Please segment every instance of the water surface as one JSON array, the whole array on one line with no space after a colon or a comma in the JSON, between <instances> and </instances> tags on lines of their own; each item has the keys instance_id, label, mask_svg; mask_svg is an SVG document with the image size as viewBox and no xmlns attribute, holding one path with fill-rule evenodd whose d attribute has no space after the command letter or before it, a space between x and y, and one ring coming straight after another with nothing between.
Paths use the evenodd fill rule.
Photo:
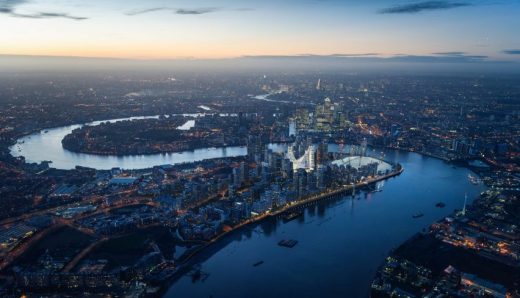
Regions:
<instances>
[{"instance_id":1,"label":"water surface","mask_svg":"<svg viewBox=\"0 0 520 298\"><path fill-rule=\"evenodd\" d=\"M303 217L287 223L274 219L232 234L196 257L203 273L209 276L203 281L193 281L191 275L186 275L173 284L164 296L169 297L223 297L227 298L242 297L367 297L371 281L378 267L391 250L435 221L462 207L465 193L472 199L484 189L469 183L467 176L469 172L466 168L455 168L440 160L406 152L388 151L384 153L388 160L401 163L405 169L402 175L385 181L382 192L364 193L354 199L350 197L321 203L306 210ZM300 242L293 248L280 247L276 244L283 239L294 239ZM435 204L442 201L446 204L446 208L436 208ZM414 213L424 213L424 217L412 219ZM259 261L265 261L260 266L252 266Z\"/></svg>"},{"instance_id":2,"label":"water surface","mask_svg":"<svg viewBox=\"0 0 520 298\"><path fill-rule=\"evenodd\" d=\"M119 167L125 169L136 169L147 168L159 165L199 161L205 159L238 156L247 154L247 149L244 147L208 148L199 149L175 153L164 153L144 155L128 155L124 156L106 155L98 155L83 153L77 153L64 149L61 142L64 137L75 129L83 126L82 124L78 124L45 130L20 138L15 145L10 148L13 156L24 156L27 162L31 163L33 162L52 161L50 166L59 169L72 169L77 166L81 166L99 169L110 169L115 167ZM157 118L160 116L149 116L145 117L135 117L96 121L87 125L97 125L103 122L112 122L137 119ZM189 129L195 124L195 120L188 120L185 124L179 127L179 129ZM185 116L197 117L205 114L185 114Z\"/></svg>"}]
</instances>

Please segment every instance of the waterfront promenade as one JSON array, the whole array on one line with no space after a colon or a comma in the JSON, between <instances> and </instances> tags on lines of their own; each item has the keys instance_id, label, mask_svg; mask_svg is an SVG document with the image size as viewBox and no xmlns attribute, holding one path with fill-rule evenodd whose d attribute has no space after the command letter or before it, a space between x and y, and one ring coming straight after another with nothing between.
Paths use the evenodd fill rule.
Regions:
<instances>
[{"instance_id":1,"label":"waterfront promenade","mask_svg":"<svg viewBox=\"0 0 520 298\"><path fill-rule=\"evenodd\" d=\"M341 187L332 189L327 189L317 194L314 194L308 197L286 205L282 208L272 211L267 212L246 220L221 233L205 243L205 244L192 251L178 266L176 271L171 278L174 279L181 276L185 269L189 268L191 259L198 254L210 246L216 243L224 237L245 227L252 224L258 223L269 218L275 217L296 208L301 207L344 194L354 189L370 185L399 175L405 170L400 165L397 169L387 174L370 178L356 184L345 185Z\"/></svg>"}]
</instances>

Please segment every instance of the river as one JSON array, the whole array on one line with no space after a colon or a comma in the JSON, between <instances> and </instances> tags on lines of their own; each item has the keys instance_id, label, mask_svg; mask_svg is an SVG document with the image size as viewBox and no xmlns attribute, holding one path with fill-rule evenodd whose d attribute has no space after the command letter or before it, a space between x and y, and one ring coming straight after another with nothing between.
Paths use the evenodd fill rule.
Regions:
<instances>
[{"instance_id":1,"label":"river","mask_svg":"<svg viewBox=\"0 0 520 298\"><path fill-rule=\"evenodd\" d=\"M405 170L401 175L385 181L382 192L362 193L358 196L323 202L307 209L302 217L286 223L279 219L271 219L229 235L196 257L195 262L200 264L205 280L194 281L189 274L182 277L173 284L166 293L164 297L211 297L215 298L264 297L367 297L371 281L378 267L391 250L431 224L463 206L465 193L473 200L484 188L470 184L466 175L471 172L464 168L454 167L440 160L413 153L394 151L385 151L387 160L401 163ZM287 248L276 245L282 239L294 239L300 242L293 248ZM443 208L435 207L436 202L443 202L447 205ZM423 217L415 219L411 217L416 213L424 213ZM265 262L257 266L252 266L259 261Z\"/></svg>"},{"instance_id":2,"label":"river","mask_svg":"<svg viewBox=\"0 0 520 298\"><path fill-rule=\"evenodd\" d=\"M174 153L165 153L145 155L111 156L96 155L83 153L78 153L67 150L62 147L61 140L75 129L81 127L86 124L78 124L68 126L53 128L28 135L19 139L15 145L11 146L10 151L13 156L24 156L29 163L47 161L52 161L50 166L59 169L72 169L77 166L81 166L99 169L110 169L116 167L127 169L139 169L152 167L157 165L172 164L199 161L205 159L236 156L248 154L246 147L206 148ZM91 122L85 125L97 125L103 122L114 122L126 120L141 119L159 118L159 116L144 116L142 117L133 117ZM178 129L188 129L195 124L195 120L189 120ZM197 117L205 114L183 114L184 116Z\"/></svg>"},{"instance_id":3,"label":"river","mask_svg":"<svg viewBox=\"0 0 520 298\"><path fill-rule=\"evenodd\" d=\"M484 188L468 182L469 169L452 166L440 160L413 153L388 150L383 152L370 150L370 155L401 163L405 170L401 175L385 182L382 192L362 193L353 199L349 197L320 203L307 209L301 218L285 223L277 219L269 219L261 223L232 233L196 256L194 260L208 276L202 281L194 281L188 274L174 282L165 295L169 297L227 297L367 297L370 282L378 267L391 250L435 221L462 207L465 193L473 200ZM44 131L21 138L10 150L14 156L25 156L28 162L52 161L51 166L61 169L70 169L78 165L101 169L119 167L128 169L147 168L155 165L180 163L219 157L245 155L246 147L210 148L180 153L130 156L101 156L71 152L62 148L61 141L64 136L82 125L73 125ZM300 242L293 248L280 247L276 244L282 239L294 239ZM328 150L348 152L348 148L330 145ZM283 145L271 145L273 150L285 150ZM435 208L436 202L445 202L446 208ZM412 219L414 213L424 213L424 217ZM265 262L257 266L252 265L261 261ZM187 129L191 124L187 124L182 128Z\"/></svg>"}]
</instances>

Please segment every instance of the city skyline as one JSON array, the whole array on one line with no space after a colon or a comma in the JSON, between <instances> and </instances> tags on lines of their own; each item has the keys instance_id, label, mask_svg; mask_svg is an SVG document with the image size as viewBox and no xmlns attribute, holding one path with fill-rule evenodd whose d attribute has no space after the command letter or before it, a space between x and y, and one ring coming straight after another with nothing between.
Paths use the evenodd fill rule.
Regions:
<instances>
[{"instance_id":1,"label":"city skyline","mask_svg":"<svg viewBox=\"0 0 520 298\"><path fill-rule=\"evenodd\" d=\"M520 9L520 1L369 1L286 1L279 3L272 1L172 1L149 1L143 4L136 1L92 1L87 4L76 1L7 0L0 2L0 26L10 29L3 32L0 55L62 56L143 59L217 59L256 56L355 56L385 58L408 56L423 56L456 60L519 62L520 44L514 29L520 26L517 16Z\"/></svg>"},{"instance_id":2,"label":"city skyline","mask_svg":"<svg viewBox=\"0 0 520 298\"><path fill-rule=\"evenodd\" d=\"M520 43L520 0L88 0L0 0L0 163L0 297L122 297L163 298L368 297L446 297L505 298L520 297Z\"/></svg>"}]
</instances>

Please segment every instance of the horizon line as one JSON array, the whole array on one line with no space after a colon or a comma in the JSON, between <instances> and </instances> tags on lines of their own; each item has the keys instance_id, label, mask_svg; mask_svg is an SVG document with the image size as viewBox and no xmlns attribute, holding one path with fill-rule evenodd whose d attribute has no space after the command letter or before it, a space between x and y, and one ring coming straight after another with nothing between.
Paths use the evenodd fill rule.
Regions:
<instances>
[{"instance_id":1,"label":"horizon line","mask_svg":"<svg viewBox=\"0 0 520 298\"><path fill-rule=\"evenodd\" d=\"M443 53L413 54L405 54L401 53L395 54L365 53L351 53L313 54L255 54L251 54L223 57L160 57L156 58L144 57L127 57L105 56L92 56L70 55L35 54L22 54L0 53L0 57L33 58L56 58L79 59L102 59L119 60L142 61L163 61L167 60L176 61L219 60L227 60L247 58L364 58L385 59L409 57L436 57L440 58L447 57L456 57L479 58L486 61L491 61L495 62L495 60L485 60L491 57L486 56L466 54L460 55L462 54L447 55ZM504 60L506 63L512 60Z\"/></svg>"}]
</instances>

